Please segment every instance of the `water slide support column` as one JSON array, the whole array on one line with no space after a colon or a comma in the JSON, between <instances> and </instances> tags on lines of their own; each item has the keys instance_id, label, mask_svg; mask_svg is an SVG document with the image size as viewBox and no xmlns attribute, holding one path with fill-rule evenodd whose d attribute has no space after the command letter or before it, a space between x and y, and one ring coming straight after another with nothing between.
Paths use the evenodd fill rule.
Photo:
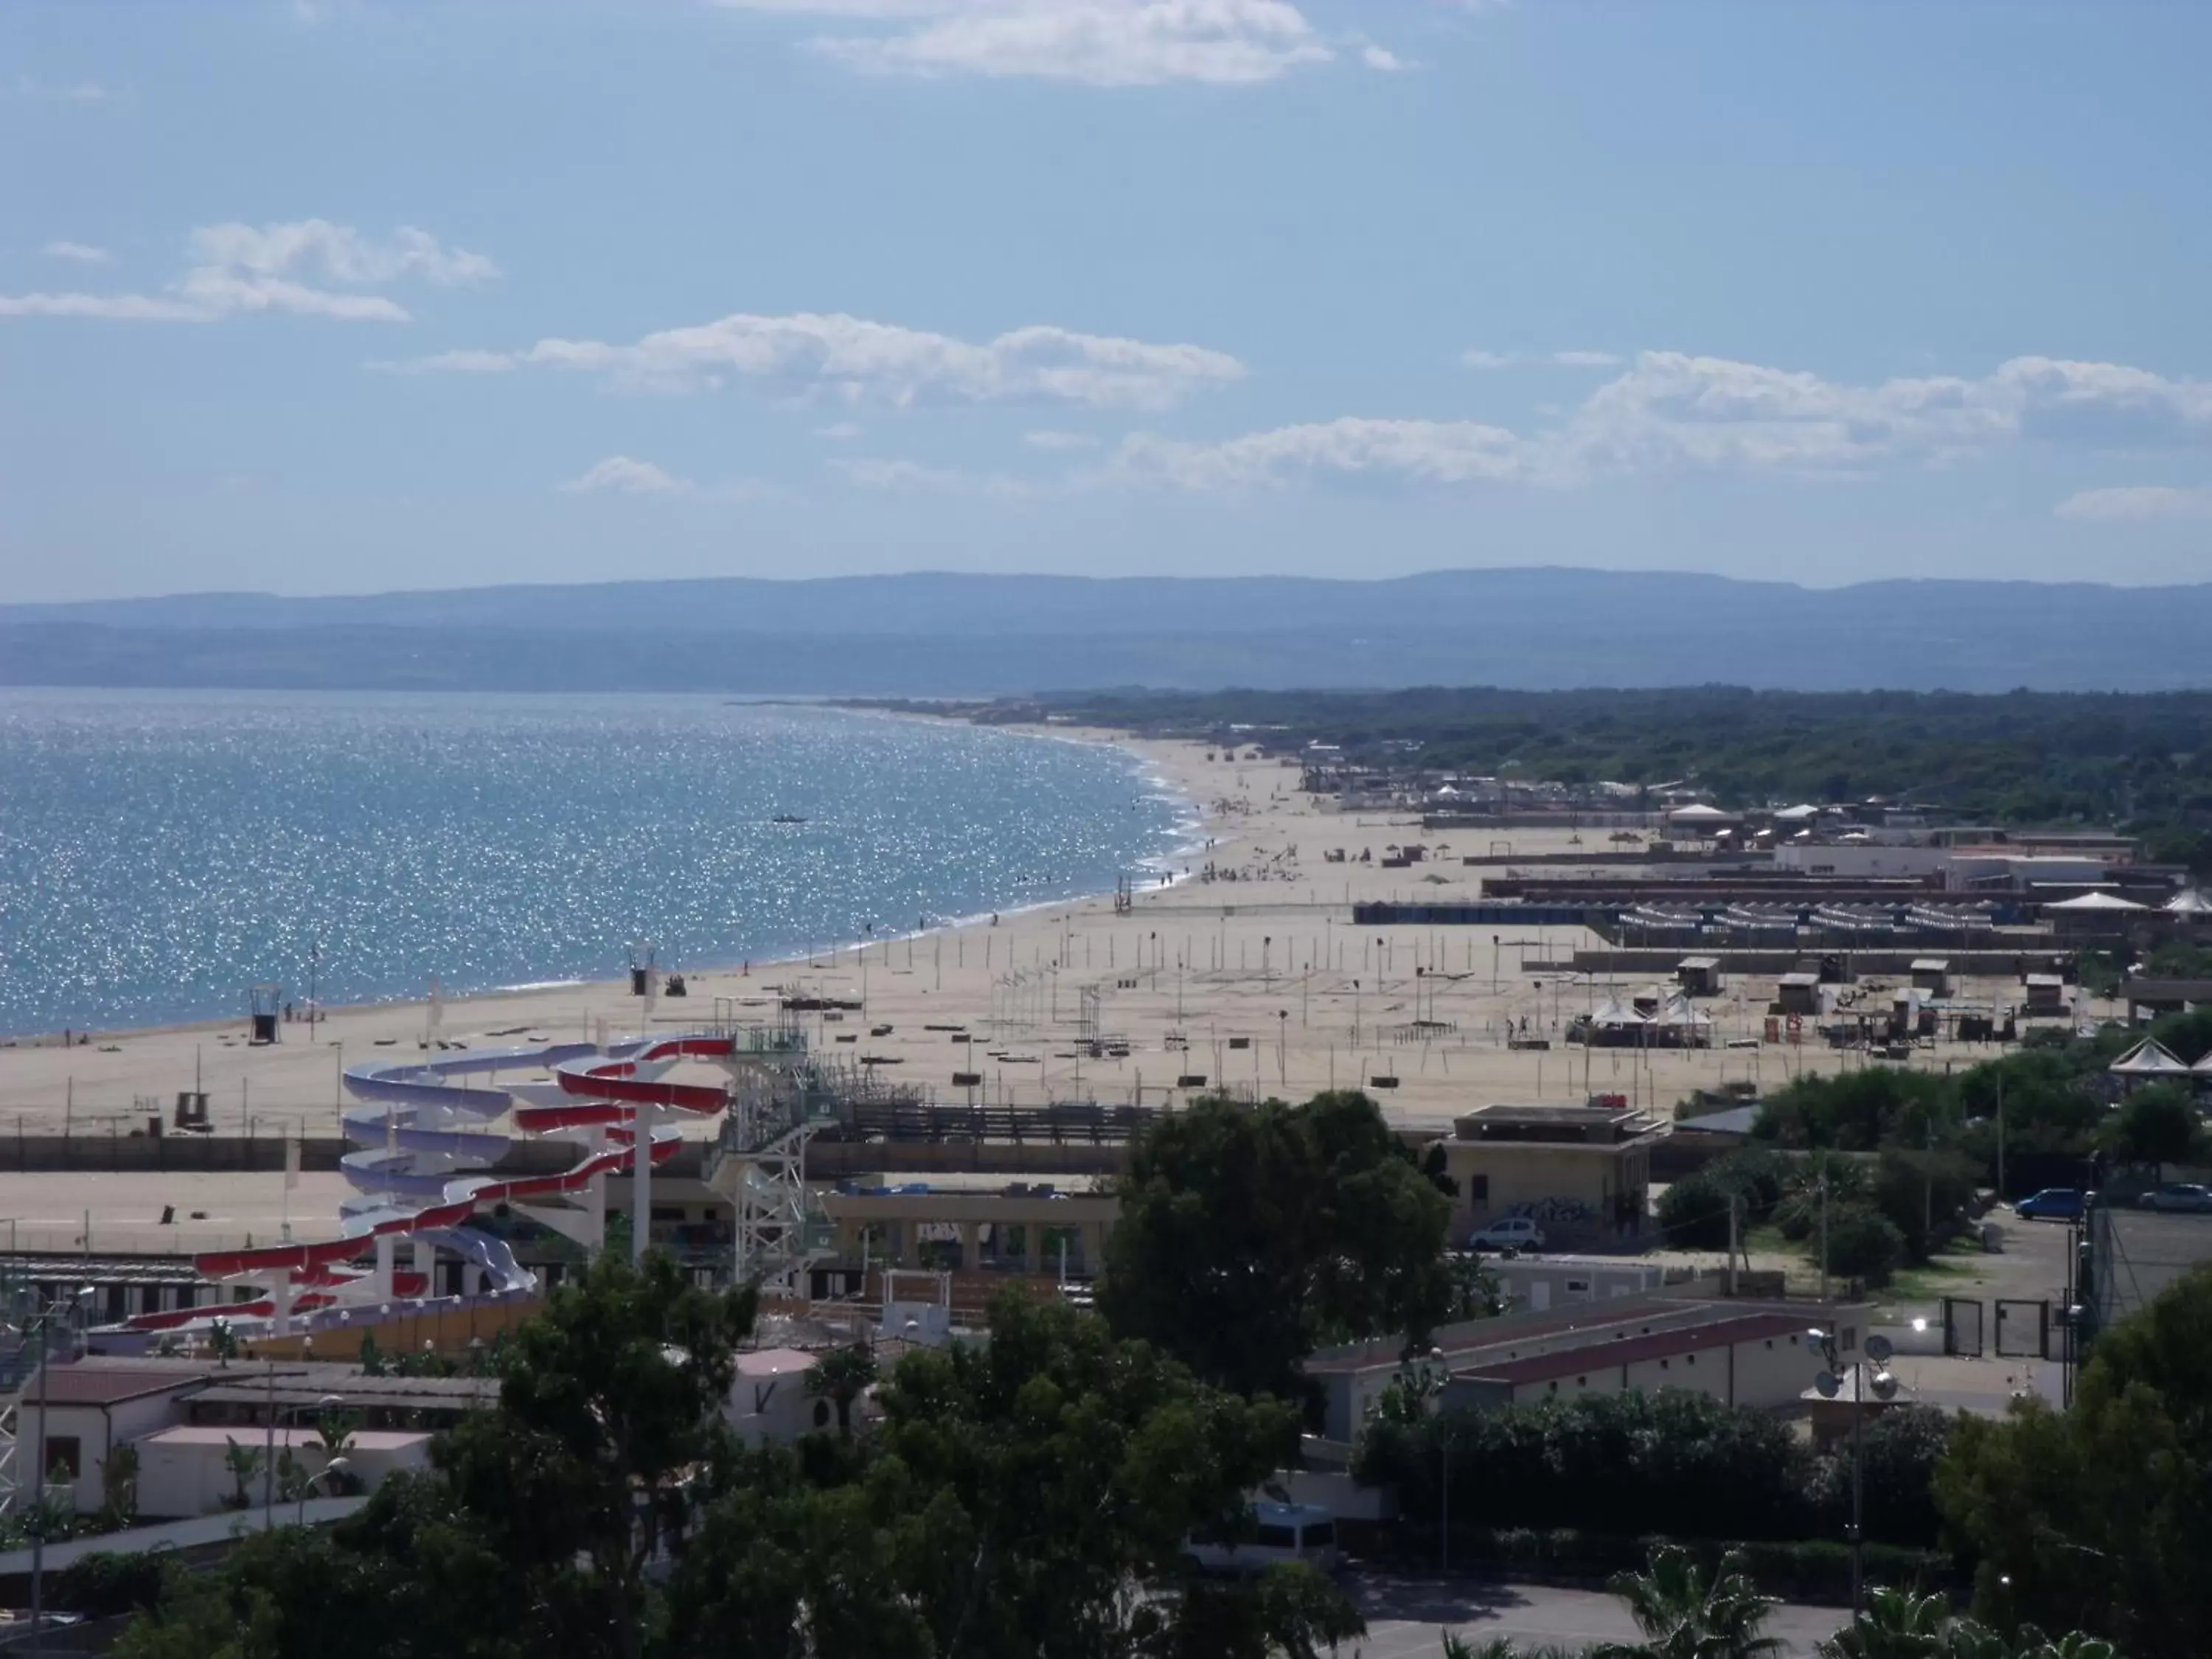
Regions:
<instances>
[{"instance_id":1,"label":"water slide support column","mask_svg":"<svg viewBox=\"0 0 2212 1659\"><path fill-rule=\"evenodd\" d=\"M374 1294L379 1302L389 1302L394 1297L394 1275L397 1241L396 1235L386 1233L377 1236L375 1243Z\"/></svg>"},{"instance_id":2,"label":"water slide support column","mask_svg":"<svg viewBox=\"0 0 2212 1659\"><path fill-rule=\"evenodd\" d=\"M426 1297L434 1297L437 1293L434 1282L435 1248L428 1240L417 1237L411 1241L411 1271L423 1277L424 1287L421 1294Z\"/></svg>"},{"instance_id":3,"label":"water slide support column","mask_svg":"<svg viewBox=\"0 0 2212 1659\"><path fill-rule=\"evenodd\" d=\"M650 1221L650 1200L653 1154L652 1133L658 1109L641 1104L633 1114L634 1200L631 1249L632 1264L641 1264L647 1248Z\"/></svg>"}]
</instances>

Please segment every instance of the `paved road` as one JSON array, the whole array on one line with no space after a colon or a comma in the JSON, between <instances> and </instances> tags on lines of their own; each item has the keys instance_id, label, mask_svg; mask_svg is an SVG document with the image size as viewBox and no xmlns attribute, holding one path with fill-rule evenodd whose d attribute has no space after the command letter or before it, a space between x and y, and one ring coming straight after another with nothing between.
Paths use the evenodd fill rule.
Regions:
<instances>
[{"instance_id":1,"label":"paved road","mask_svg":"<svg viewBox=\"0 0 2212 1659\"><path fill-rule=\"evenodd\" d=\"M1601 1592L1518 1584L1458 1581L1443 1583L1362 1574L1346 1581L1368 1625L1369 1634L1351 1646L1362 1659L1441 1659L1443 1632L1453 1629L1474 1640L1504 1635L1533 1644L1558 1644L1571 1650L1605 1640L1632 1640L1638 1634L1620 1601ZM1840 1609L1784 1603L1778 1605L1767 1631L1784 1643L1782 1652L1796 1659L1811 1659L1817 1641L1833 1633L1846 1620Z\"/></svg>"}]
</instances>

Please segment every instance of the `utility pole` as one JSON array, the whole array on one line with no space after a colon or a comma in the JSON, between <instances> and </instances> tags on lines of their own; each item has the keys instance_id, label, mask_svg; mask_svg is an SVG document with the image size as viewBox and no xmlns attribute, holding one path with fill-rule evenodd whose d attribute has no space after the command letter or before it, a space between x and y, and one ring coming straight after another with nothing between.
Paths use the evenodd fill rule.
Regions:
<instances>
[{"instance_id":1,"label":"utility pole","mask_svg":"<svg viewBox=\"0 0 2212 1659\"><path fill-rule=\"evenodd\" d=\"M1820 1177L1818 1187L1820 1202L1819 1222L1819 1241L1820 1300L1825 1304L1829 1299L1828 1202L1828 1182L1825 1173Z\"/></svg>"}]
</instances>

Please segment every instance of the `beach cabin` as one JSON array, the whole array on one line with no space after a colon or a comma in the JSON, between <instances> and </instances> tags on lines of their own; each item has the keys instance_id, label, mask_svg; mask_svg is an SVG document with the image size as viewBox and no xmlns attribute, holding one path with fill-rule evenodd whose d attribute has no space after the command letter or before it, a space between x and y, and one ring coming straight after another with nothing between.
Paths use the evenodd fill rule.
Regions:
<instances>
[{"instance_id":1,"label":"beach cabin","mask_svg":"<svg viewBox=\"0 0 2212 1659\"><path fill-rule=\"evenodd\" d=\"M1710 956L1685 957L1678 964L1675 978L1682 992L1688 996L1711 996L1720 994L1724 989L1724 978L1720 958Z\"/></svg>"},{"instance_id":2,"label":"beach cabin","mask_svg":"<svg viewBox=\"0 0 2212 1659\"><path fill-rule=\"evenodd\" d=\"M1912 985L1931 999L1939 1000L1948 999L1954 994L1955 988L1948 958L1930 957L1914 959L1909 966Z\"/></svg>"},{"instance_id":3,"label":"beach cabin","mask_svg":"<svg viewBox=\"0 0 2212 1659\"><path fill-rule=\"evenodd\" d=\"M1817 1017L1820 1011L1820 976L1817 972L1802 971L1782 975L1778 981L1777 1002L1779 1013L1802 1017Z\"/></svg>"}]
</instances>

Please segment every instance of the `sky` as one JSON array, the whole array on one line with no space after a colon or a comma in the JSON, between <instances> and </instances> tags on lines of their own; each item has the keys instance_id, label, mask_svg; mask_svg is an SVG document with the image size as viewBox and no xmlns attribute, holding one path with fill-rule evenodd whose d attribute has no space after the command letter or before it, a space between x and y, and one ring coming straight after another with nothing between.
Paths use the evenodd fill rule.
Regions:
<instances>
[{"instance_id":1,"label":"sky","mask_svg":"<svg viewBox=\"0 0 2212 1659\"><path fill-rule=\"evenodd\" d=\"M724 0L94 4L18 0L0 11L0 599L20 602L234 588L306 594L536 581L949 569L1133 574L1389 575L1441 568L1542 564L1698 571L1824 586L1905 575L2162 583L2212 580L2212 5L1842 0Z\"/></svg>"}]
</instances>

